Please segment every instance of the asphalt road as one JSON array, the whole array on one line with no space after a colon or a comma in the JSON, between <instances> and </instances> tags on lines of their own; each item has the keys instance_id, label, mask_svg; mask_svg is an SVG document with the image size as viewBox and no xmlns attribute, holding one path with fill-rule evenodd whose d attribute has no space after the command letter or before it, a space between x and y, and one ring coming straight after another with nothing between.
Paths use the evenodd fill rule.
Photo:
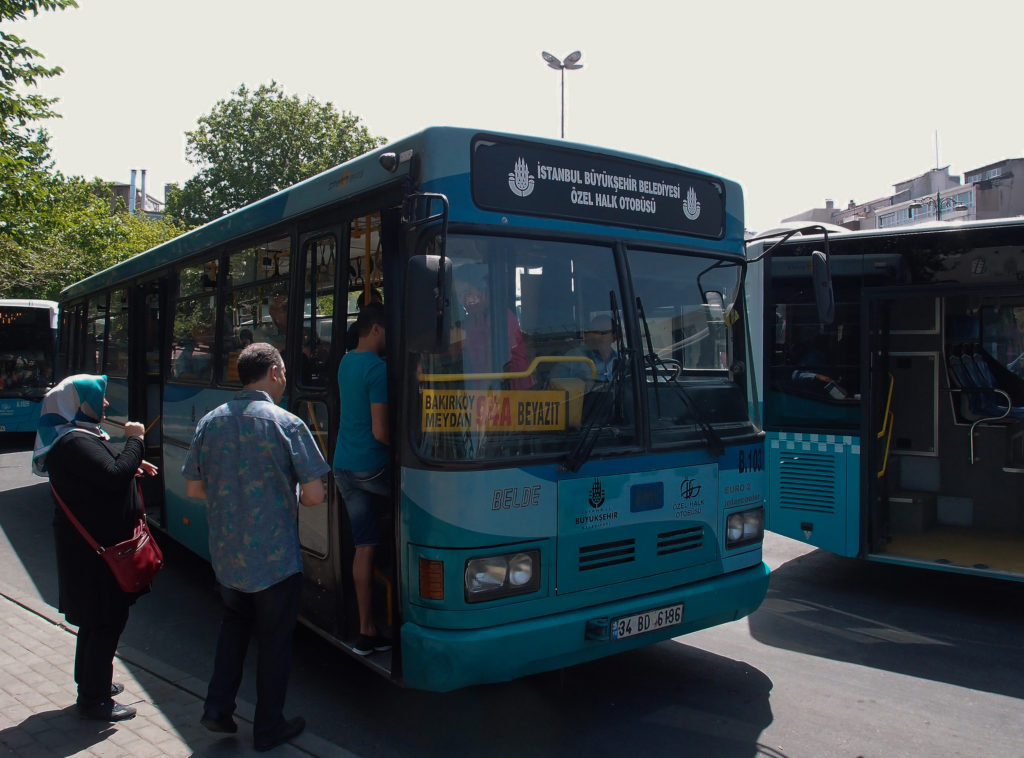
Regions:
<instances>
[{"instance_id":1,"label":"asphalt road","mask_svg":"<svg viewBox=\"0 0 1024 758\"><path fill-rule=\"evenodd\" d=\"M483 756L648 757L661 756L919 757L960 756L1024 757L1024 585L843 559L770 534L765 542L765 558L773 570L768 599L751 618L579 667L507 683L438 694L398 689L304 628L298 634L287 711L304 715L316 735L361 756ZM205 681L210 672L220 609L209 568L189 552L163 542L169 563L152 592L135 606L122 642ZM53 512L46 483L29 472L31 438L0 439L0 571L6 583L56 605L56 589L50 521ZM241 696L254 701L254 671L247 672Z\"/></svg>"}]
</instances>

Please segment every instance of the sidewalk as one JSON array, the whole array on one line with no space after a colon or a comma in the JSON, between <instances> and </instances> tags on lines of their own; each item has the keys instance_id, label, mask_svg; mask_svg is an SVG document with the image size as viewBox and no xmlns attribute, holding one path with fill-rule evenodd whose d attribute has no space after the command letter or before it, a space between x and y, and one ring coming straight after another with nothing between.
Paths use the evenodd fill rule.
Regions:
<instances>
[{"instance_id":1,"label":"sidewalk","mask_svg":"<svg viewBox=\"0 0 1024 758\"><path fill-rule=\"evenodd\" d=\"M120 647L114 662L114 678L126 687L117 701L138 708L136 718L112 724L79 719L75 705L76 689L72 676L76 636L57 611L35 597L27 596L0 582L0 756L220 756L353 756L349 752L306 731L290 742L267 753L257 753L252 746L251 723L254 707L240 700L235 717L239 724L239 733L227 736L209 732L198 723L207 684L170 667L137 649Z\"/></svg>"}]
</instances>

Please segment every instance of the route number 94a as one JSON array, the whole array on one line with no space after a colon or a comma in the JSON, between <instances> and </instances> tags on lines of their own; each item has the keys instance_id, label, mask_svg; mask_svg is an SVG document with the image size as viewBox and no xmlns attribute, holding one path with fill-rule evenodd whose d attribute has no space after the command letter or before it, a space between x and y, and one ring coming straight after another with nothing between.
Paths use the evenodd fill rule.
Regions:
<instances>
[{"instance_id":1,"label":"route number 94a","mask_svg":"<svg viewBox=\"0 0 1024 758\"><path fill-rule=\"evenodd\" d=\"M757 448L739 449L738 472L740 474L758 472L764 470L764 447L755 447Z\"/></svg>"}]
</instances>

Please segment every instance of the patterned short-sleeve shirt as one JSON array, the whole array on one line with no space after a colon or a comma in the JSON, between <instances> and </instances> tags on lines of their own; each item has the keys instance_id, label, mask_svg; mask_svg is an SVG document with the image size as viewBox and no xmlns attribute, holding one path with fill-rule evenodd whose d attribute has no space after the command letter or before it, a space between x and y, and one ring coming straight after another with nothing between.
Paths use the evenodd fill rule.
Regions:
<instances>
[{"instance_id":1,"label":"patterned short-sleeve shirt","mask_svg":"<svg viewBox=\"0 0 1024 758\"><path fill-rule=\"evenodd\" d=\"M211 560L218 583L245 592L257 592L302 571L297 522L298 503L297 486L326 474L330 470L304 421L274 404L269 394L254 390L242 390L231 400L201 418L181 471L186 479L203 481L206 492Z\"/></svg>"}]
</instances>

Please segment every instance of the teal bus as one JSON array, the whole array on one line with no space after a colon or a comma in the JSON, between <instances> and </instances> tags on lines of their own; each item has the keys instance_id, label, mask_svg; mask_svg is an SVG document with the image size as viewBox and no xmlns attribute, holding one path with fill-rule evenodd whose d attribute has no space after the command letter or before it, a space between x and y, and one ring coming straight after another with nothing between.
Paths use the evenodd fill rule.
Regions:
<instances>
[{"instance_id":1,"label":"teal bus","mask_svg":"<svg viewBox=\"0 0 1024 758\"><path fill-rule=\"evenodd\" d=\"M831 324L820 323L811 298L810 255L823 246L823 237L798 235L782 243L763 263L751 264L747 292L756 334L754 341L761 384L769 482L767 529L841 555L949 572L1024 581L1024 510L1020 493L1024 480L1024 220L1008 219L960 223L943 222L829 235L828 243L836 314ZM747 249L751 259L760 254L765 241Z\"/></svg>"},{"instance_id":2,"label":"teal bus","mask_svg":"<svg viewBox=\"0 0 1024 758\"><path fill-rule=\"evenodd\" d=\"M0 299L0 433L35 433L38 423L42 398L54 382L54 371L56 364L58 304L54 301L35 299Z\"/></svg>"},{"instance_id":3,"label":"teal bus","mask_svg":"<svg viewBox=\"0 0 1024 758\"><path fill-rule=\"evenodd\" d=\"M392 143L209 223L67 288L61 295L63 367L108 375L111 431L128 418L145 420L147 453L163 474L147 483L147 514L168 536L208 557L205 505L187 497L180 469L197 420L238 390L237 354L249 341L270 342L285 355L289 385L283 404L306 421L330 462L342 403L335 380L348 328L364 303L379 299L388 313L388 370L393 499L380 505L388 540L375 566L376 622L397 640L392 651L359 659L408 687L441 691L565 667L743 617L759 607L769 580L762 553L765 476L742 293L744 262L742 191L733 181L652 159L565 142L435 126ZM300 509L298 529L304 557L303 623L347 651L358 632L351 580L352 546L346 514L332 481L325 505ZM613 357L602 374L589 350L600 347Z\"/></svg>"}]
</instances>

